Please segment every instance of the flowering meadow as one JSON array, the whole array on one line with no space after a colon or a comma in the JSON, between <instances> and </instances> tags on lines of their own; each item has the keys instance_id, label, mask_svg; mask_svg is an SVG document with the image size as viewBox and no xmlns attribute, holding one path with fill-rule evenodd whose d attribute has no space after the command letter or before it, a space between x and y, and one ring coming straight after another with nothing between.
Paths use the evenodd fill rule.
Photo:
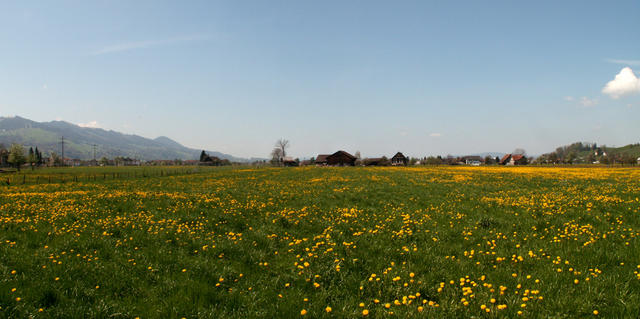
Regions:
<instances>
[{"instance_id":1,"label":"flowering meadow","mask_svg":"<svg viewBox=\"0 0 640 319\"><path fill-rule=\"evenodd\" d=\"M221 168L185 175L138 175L124 179L70 179L66 182L0 186L0 317L203 318L397 317L434 318L548 317L563 318L640 318L640 169L628 168L467 167L398 168L312 168Z\"/></svg>"}]
</instances>

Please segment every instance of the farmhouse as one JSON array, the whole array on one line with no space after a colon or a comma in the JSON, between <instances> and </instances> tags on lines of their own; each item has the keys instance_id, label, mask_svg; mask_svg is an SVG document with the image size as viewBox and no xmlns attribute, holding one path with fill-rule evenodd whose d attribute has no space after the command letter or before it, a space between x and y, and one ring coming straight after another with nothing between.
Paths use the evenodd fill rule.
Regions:
<instances>
[{"instance_id":1,"label":"farmhouse","mask_svg":"<svg viewBox=\"0 0 640 319\"><path fill-rule=\"evenodd\" d=\"M298 166L299 162L295 160L291 157L287 156L283 158L283 165L287 167L293 167Z\"/></svg>"},{"instance_id":2,"label":"farmhouse","mask_svg":"<svg viewBox=\"0 0 640 319\"><path fill-rule=\"evenodd\" d=\"M329 155L331 154L321 154L316 157L315 162L316 165L321 165L319 166L327 165L327 157L331 156Z\"/></svg>"},{"instance_id":3,"label":"farmhouse","mask_svg":"<svg viewBox=\"0 0 640 319\"><path fill-rule=\"evenodd\" d=\"M477 166L481 164L483 159L479 156L465 156L461 159L464 164L468 165L472 165Z\"/></svg>"},{"instance_id":4,"label":"farmhouse","mask_svg":"<svg viewBox=\"0 0 640 319\"><path fill-rule=\"evenodd\" d=\"M344 151L340 150L335 153L330 155L326 158L327 160L327 165L336 166L354 166L357 158L354 156Z\"/></svg>"},{"instance_id":5,"label":"farmhouse","mask_svg":"<svg viewBox=\"0 0 640 319\"><path fill-rule=\"evenodd\" d=\"M505 154L500 161L500 165L526 165L527 163L527 159L524 155L520 154Z\"/></svg>"},{"instance_id":6,"label":"farmhouse","mask_svg":"<svg viewBox=\"0 0 640 319\"><path fill-rule=\"evenodd\" d=\"M394 166L399 166L401 165L406 166L408 162L408 158L404 156L401 152L397 152L391 159L391 165Z\"/></svg>"},{"instance_id":7,"label":"farmhouse","mask_svg":"<svg viewBox=\"0 0 640 319\"><path fill-rule=\"evenodd\" d=\"M344 151L341 150L329 155L321 154L317 156L315 162L317 165L340 166L355 166L356 157Z\"/></svg>"}]
</instances>

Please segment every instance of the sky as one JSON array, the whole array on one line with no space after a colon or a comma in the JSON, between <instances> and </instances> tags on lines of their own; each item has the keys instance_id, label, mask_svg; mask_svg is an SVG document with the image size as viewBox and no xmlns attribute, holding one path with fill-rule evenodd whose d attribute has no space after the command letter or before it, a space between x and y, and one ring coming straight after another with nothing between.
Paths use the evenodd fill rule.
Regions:
<instances>
[{"instance_id":1,"label":"sky","mask_svg":"<svg viewBox=\"0 0 640 319\"><path fill-rule=\"evenodd\" d=\"M0 1L0 116L21 116L37 121L58 120L153 138L165 135L189 147L219 151L241 157L267 157L278 138L290 140L289 155L303 158L339 150L360 151L363 157L392 156L398 150L409 156L510 152L521 147L529 154L542 154L578 140L616 146L640 142L640 1L157 1L144 1Z\"/></svg>"}]
</instances>

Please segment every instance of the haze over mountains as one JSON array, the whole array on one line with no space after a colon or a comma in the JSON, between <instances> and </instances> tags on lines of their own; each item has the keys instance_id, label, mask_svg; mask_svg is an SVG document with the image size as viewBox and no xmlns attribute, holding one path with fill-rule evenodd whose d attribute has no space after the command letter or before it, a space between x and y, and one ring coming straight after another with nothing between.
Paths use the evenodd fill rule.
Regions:
<instances>
[{"instance_id":1,"label":"haze over mountains","mask_svg":"<svg viewBox=\"0 0 640 319\"><path fill-rule=\"evenodd\" d=\"M37 122L17 116L13 117L0 117L0 143L7 145L18 143L28 147L38 147L45 155L54 152L60 154L61 148L61 137L64 136L65 158L93 159L94 144L97 159L103 157L111 158L119 156L145 160L172 159L180 159L187 160L198 159L201 151L186 147L167 137L162 136L154 139L150 139L135 135L125 134L110 130L83 127L64 121ZM215 151L207 151L210 155L236 162L246 162L252 160L233 156Z\"/></svg>"}]
</instances>

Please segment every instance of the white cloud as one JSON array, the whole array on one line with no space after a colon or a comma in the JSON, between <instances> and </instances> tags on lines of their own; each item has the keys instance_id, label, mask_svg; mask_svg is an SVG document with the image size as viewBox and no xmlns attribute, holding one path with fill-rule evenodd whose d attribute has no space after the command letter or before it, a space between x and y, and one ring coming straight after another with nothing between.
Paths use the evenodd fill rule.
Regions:
<instances>
[{"instance_id":1,"label":"white cloud","mask_svg":"<svg viewBox=\"0 0 640 319\"><path fill-rule=\"evenodd\" d=\"M106 46L93 52L92 55L101 55L105 54L121 52L130 50L147 48L159 46L175 44L183 42L189 42L193 41L204 40L209 37L205 35L189 35L187 36L183 36L164 39L158 40L147 40L143 41L131 42L120 43L112 45Z\"/></svg>"},{"instance_id":2,"label":"white cloud","mask_svg":"<svg viewBox=\"0 0 640 319\"><path fill-rule=\"evenodd\" d=\"M615 79L607 83L605 87L602 89L602 93L606 94L613 98L613 99L617 99L622 96L636 93L640 93L640 79L635 75L630 67L624 67L615 77Z\"/></svg>"},{"instance_id":3,"label":"white cloud","mask_svg":"<svg viewBox=\"0 0 640 319\"><path fill-rule=\"evenodd\" d=\"M432 133L428 136L433 137L440 137L443 135L440 133Z\"/></svg>"},{"instance_id":4,"label":"white cloud","mask_svg":"<svg viewBox=\"0 0 640 319\"><path fill-rule=\"evenodd\" d=\"M86 128L100 128L100 126L98 122L94 120L87 123L79 123L78 126Z\"/></svg>"},{"instance_id":5,"label":"white cloud","mask_svg":"<svg viewBox=\"0 0 640 319\"><path fill-rule=\"evenodd\" d=\"M580 104L584 107L589 107L594 106L598 104L598 100L596 99L591 99L586 97L582 97L580 100Z\"/></svg>"},{"instance_id":6,"label":"white cloud","mask_svg":"<svg viewBox=\"0 0 640 319\"><path fill-rule=\"evenodd\" d=\"M633 60L615 59L605 59L605 61L611 63L629 65L636 66L640 66L640 60Z\"/></svg>"},{"instance_id":7,"label":"white cloud","mask_svg":"<svg viewBox=\"0 0 640 319\"><path fill-rule=\"evenodd\" d=\"M565 99L563 100L570 102L575 100L576 99L572 96L567 96L563 98Z\"/></svg>"}]
</instances>

